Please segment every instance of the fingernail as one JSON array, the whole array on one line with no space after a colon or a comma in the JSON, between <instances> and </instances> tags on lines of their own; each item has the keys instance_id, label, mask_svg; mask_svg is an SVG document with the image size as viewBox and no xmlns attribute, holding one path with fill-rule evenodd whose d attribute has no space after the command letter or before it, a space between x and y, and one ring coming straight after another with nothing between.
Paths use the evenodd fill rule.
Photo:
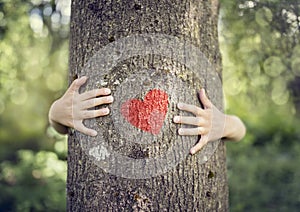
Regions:
<instances>
[{"instance_id":1,"label":"fingernail","mask_svg":"<svg viewBox=\"0 0 300 212\"><path fill-rule=\"evenodd\" d=\"M110 94L111 92L112 91L108 88L105 88L104 92L106 93L104 94Z\"/></svg>"},{"instance_id":2,"label":"fingernail","mask_svg":"<svg viewBox=\"0 0 300 212\"><path fill-rule=\"evenodd\" d=\"M113 101L113 97L112 96L108 96L107 99L107 101L112 102Z\"/></svg>"},{"instance_id":3,"label":"fingernail","mask_svg":"<svg viewBox=\"0 0 300 212\"><path fill-rule=\"evenodd\" d=\"M183 106L183 104L182 103L178 103L177 106L180 110Z\"/></svg>"},{"instance_id":4,"label":"fingernail","mask_svg":"<svg viewBox=\"0 0 300 212\"><path fill-rule=\"evenodd\" d=\"M173 119L175 123L178 123L180 121L180 117L179 116L175 116Z\"/></svg>"},{"instance_id":5,"label":"fingernail","mask_svg":"<svg viewBox=\"0 0 300 212\"><path fill-rule=\"evenodd\" d=\"M110 113L109 112L109 109L107 108L103 108L103 112L106 114Z\"/></svg>"},{"instance_id":6,"label":"fingernail","mask_svg":"<svg viewBox=\"0 0 300 212\"><path fill-rule=\"evenodd\" d=\"M97 137L97 132L95 131L94 131L90 134L95 137L96 135Z\"/></svg>"},{"instance_id":7,"label":"fingernail","mask_svg":"<svg viewBox=\"0 0 300 212\"><path fill-rule=\"evenodd\" d=\"M181 127L178 131L178 134L181 135L182 134L182 130Z\"/></svg>"},{"instance_id":8,"label":"fingernail","mask_svg":"<svg viewBox=\"0 0 300 212\"><path fill-rule=\"evenodd\" d=\"M83 76L78 79L80 82L86 81L84 80L87 80L87 77L85 76Z\"/></svg>"},{"instance_id":9,"label":"fingernail","mask_svg":"<svg viewBox=\"0 0 300 212\"><path fill-rule=\"evenodd\" d=\"M190 152L192 155L195 154L195 150L193 149L191 149Z\"/></svg>"}]
</instances>

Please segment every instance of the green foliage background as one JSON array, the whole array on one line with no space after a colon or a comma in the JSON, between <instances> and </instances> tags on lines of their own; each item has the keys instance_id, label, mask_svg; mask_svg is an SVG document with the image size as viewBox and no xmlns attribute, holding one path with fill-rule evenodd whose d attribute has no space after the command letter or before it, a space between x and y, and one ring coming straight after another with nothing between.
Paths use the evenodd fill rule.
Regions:
<instances>
[{"instance_id":1,"label":"green foliage background","mask_svg":"<svg viewBox=\"0 0 300 212\"><path fill-rule=\"evenodd\" d=\"M222 0L220 13L220 43L223 60L223 78L227 112L240 116L246 122L248 133L241 143L227 143L228 172L231 211L297 211L300 206L300 145L299 115L300 105L300 45L299 41L300 13L300 2L288 0L263 0L245 1ZM0 168L0 211L65 211L66 160L67 148L66 137L56 133L47 123L47 112L54 99L59 98L67 87L68 51L68 39L70 12L70 4L68 0L0 0Z\"/></svg>"},{"instance_id":2,"label":"green foliage background","mask_svg":"<svg viewBox=\"0 0 300 212\"><path fill-rule=\"evenodd\" d=\"M246 138L239 144L228 143L228 169L231 211L298 211L300 207L300 172L299 168L300 150L299 108L300 86L300 36L299 32L300 24L300 1L278 0L252 1L229 1L223 0L221 8L220 41L223 59L223 74L224 88L227 99L227 112L239 115L246 123L248 132Z\"/></svg>"},{"instance_id":3,"label":"green foliage background","mask_svg":"<svg viewBox=\"0 0 300 212\"><path fill-rule=\"evenodd\" d=\"M67 10L68 6L67 1L55 1L41 0L1 0L0 6L0 127L0 211L64 211L66 195L65 189L66 177L66 137L56 134L54 130L49 127L47 121L47 113L52 102L62 94L67 85L68 47L69 15Z\"/></svg>"}]
</instances>

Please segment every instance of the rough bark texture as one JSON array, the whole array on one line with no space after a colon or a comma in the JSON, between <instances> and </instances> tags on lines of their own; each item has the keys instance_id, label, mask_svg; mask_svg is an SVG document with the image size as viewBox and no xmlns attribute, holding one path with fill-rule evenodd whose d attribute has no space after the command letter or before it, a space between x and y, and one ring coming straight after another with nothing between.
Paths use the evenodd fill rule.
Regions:
<instances>
[{"instance_id":1,"label":"rough bark texture","mask_svg":"<svg viewBox=\"0 0 300 212\"><path fill-rule=\"evenodd\" d=\"M111 115L85 124L102 132L102 137L95 138L84 136L75 131L70 131L69 142L67 193L67 211L228 211L228 193L226 173L225 148L223 142L216 142L216 150L204 164L201 153L195 156L186 155L179 164L165 173L143 179L130 179L106 172L95 163L95 158L90 157L81 145L85 143L97 143L97 139L101 139L117 152L132 158L140 158L155 157L168 150L174 141L185 142L175 133L178 127L172 123L172 116L179 113L175 105L178 100L197 104L197 98L195 92L200 86L208 88L208 94L217 107L222 108L222 101L215 81L210 77L214 74L202 74L199 80L186 66L169 58L157 55L142 55L127 59L116 65L106 78L107 82L99 82L103 76L98 68L100 78L93 76L88 83L86 89L103 86L110 87L116 101L111 107ZM97 0L73 0L72 5L70 52L70 80L79 75L89 75L89 68L84 69L90 58L102 48L120 39L134 34L151 33L156 33L174 36L183 41L188 41L201 50L214 68L210 71L215 72L215 76L219 78L221 74L217 32L218 12L218 0L164 0L160 1L142 0L103 1ZM152 135L130 126L117 110L121 107L121 102L134 98L143 99L148 91L157 87L167 90L170 97L168 110L164 124L161 131L158 135ZM140 83L128 80L129 76L136 76ZM198 138L192 136L192 143L196 143ZM131 141L125 141L127 132ZM171 74L179 80L172 81ZM124 84L126 89L117 89ZM149 77L143 77L150 73Z\"/></svg>"}]
</instances>

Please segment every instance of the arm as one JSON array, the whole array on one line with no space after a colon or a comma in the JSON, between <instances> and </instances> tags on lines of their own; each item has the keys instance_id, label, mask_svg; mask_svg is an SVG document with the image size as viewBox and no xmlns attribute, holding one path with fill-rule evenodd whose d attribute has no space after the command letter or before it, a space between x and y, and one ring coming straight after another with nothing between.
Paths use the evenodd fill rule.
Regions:
<instances>
[{"instance_id":1,"label":"arm","mask_svg":"<svg viewBox=\"0 0 300 212\"><path fill-rule=\"evenodd\" d=\"M104 104L108 104L113 102L113 97L110 95L111 91L106 88L97 89L93 90L80 94L79 89L86 81L88 77L81 77L81 78L74 80L68 89L62 97L54 102L51 106L48 115L50 124L60 133L65 134L68 132L68 127L73 128L85 134L92 136L96 136L98 134L95 130L87 128L83 124L83 120L108 115L110 111L107 107L102 108L97 110L87 110L90 108Z\"/></svg>"},{"instance_id":2,"label":"arm","mask_svg":"<svg viewBox=\"0 0 300 212\"><path fill-rule=\"evenodd\" d=\"M180 128L178 131L179 135L201 135L201 138L195 146L191 148L190 153L194 154L198 151L210 141L214 141L221 138L226 138L230 140L237 141L241 140L244 136L246 132L246 129L243 123L238 117L231 115L225 115L215 107L207 97L203 88L199 91L200 100L204 107L204 109L197 106L183 103L178 103L178 109L189 112L196 116L174 116L174 122L184 124L195 126L194 128Z\"/></svg>"},{"instance_id":3,"label":"arm","mask_svg":"<svg viewBox=\"0 0 300 212\"><path fill-rule=\"evenodd\" d=\"M240 119L239 117L232 115L225 115L225 126L224 135L221 137L234 141L239 141L245 136L246 132L246 128L244 124Z\"/></svg>"}]
</instances>

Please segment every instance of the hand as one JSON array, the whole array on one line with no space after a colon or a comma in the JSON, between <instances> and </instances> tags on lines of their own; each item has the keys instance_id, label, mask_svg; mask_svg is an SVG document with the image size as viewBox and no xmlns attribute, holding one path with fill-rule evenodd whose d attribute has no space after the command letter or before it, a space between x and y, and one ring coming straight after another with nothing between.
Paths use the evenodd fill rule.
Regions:
<instances>
[{"instance_id":1,"label":"hand","mask_svg":"<svg viewBox=\"0 0 300 212\"><path fill-rule=\"evenodd\" d=\"M189 125L196 126L193 128L180 128L178 131L179 135L201 135L201 138L195 146L191 148L190 153L194 154L197 152L210 141L214 141L221 138L225 136L226 119L226 115L224 114L215 107L207 97L204 89L201 89L199 93L200 100L205 109L200 108L200 107L183 103L178 103L177 107L181 110L189 112L196 116L174 116L174 122Z\"/></svg>"},{"instance_id":2,"label":"hand","mask_svg":"<svg viewBox=\"0 0 300 212\"><path fill-rule=\"evenodd\" d=\"M83 125L83 120L103 116L108 115L110 111L107 107L96 110L87 110L90 108L104 104L108 104L113 102L113 97L109 94L111 93L110 89L106 88L97 89L93 90L80 94L78 89L86 82L87 78L85 76L78 79L74 80L68 89L62 97L54 102L51 107L49 111L49 120L52 126L58 131L62 133L67 133L67 127L73 128L87 135L92 136L97 136L97 131L88 128Z\"/></svg>"}]
</instances>

